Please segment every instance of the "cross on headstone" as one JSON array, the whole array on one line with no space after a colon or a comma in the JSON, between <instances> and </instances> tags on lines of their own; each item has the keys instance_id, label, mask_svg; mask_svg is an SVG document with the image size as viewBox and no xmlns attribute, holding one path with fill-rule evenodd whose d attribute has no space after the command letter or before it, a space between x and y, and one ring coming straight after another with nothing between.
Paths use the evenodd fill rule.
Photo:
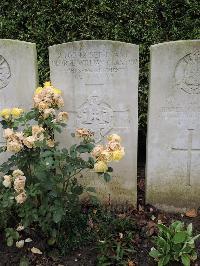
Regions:
<instances>
[{"instance_id":1,"label":"cross on headstone","mask_svg":"<svg viewBox=\"0 0 200 266\"><path fill-rule=\"evenodd\" d=\"M112 106L106 103L106 101L103 97L99 96L97 92L94 91L94 93L88 97L86 99L78 108L77 111L67 110L72 115L69 123L71 123L70 127L71 127L74 132L74 128L87 128L91 130L95 133L95 138L97 142L101 141L114 127L115 130L129 128L130 124L129 123L129 112L128 108L119 108L122 110L113 110ZM93 86L96 87L105 85L103 84L94 84L85 84L85 86Z\"/></svg>"},{"instance_id":2,"label":"cross on headstone","mask_svg":"<svg viewBox=\"0 0 200 266\"><path fill-rule=\"evenodd\" d=\"M187 177L186 184L189 186L191 186L191 168L192 156L192 152L195 151L199 151L200 153L200 148L192 148L193 137L193 133L194 129L188 129L188 137L187 148L179 148L175 147L175 149L173 146L172 150L183 151L187 151Z\"/></svg>"}]
</instances>

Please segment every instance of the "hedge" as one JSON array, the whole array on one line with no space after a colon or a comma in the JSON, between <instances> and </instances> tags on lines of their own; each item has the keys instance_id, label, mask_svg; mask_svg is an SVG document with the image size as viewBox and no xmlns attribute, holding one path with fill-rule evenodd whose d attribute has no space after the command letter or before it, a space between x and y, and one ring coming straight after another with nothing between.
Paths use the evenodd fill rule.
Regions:
<instances>
[{"instance_id":1,"label":"hedge","mask_svg":"<svg viewBox=\"0 0 200 266\"><path fill-rule=\"evenodd\" d=\"M133 43L140 44L140 73L139 96L139 117L140 127L145 133L146 123L149 65L149 49L150 45L161 42L183 39L196 39L200 38L200 6L198 0L31 0L2 0L0 3L0 38L7 38L16 39L33 42L37 44L39 68L39 74L41 82L49 78L48 53L47 47L54 44L78 40L101 39L115 40Z\"/></svg>"}]
</instances>

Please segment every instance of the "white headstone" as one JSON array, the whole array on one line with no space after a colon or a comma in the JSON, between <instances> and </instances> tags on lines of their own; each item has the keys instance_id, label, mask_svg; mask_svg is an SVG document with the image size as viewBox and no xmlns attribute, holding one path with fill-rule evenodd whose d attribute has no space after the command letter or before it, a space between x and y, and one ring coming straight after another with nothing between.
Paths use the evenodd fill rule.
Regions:
<instances>
[{"instance_id":1,"label":"white headstone","mask_svg":"<svg viewBox=\"0 0 200 266\"><path fill-rule=\"evenodd\" d=\"M151 77L149 99L148 124L147 159L147 172L146 195L147 202L154 205L159 208L170 211L184 211L187 209L200 206L200 40L191 41L179 41L160 44L151 46Z\"/></svg>"},{"instance_id":2,"label":"white headstone","mask_svg":"<svg viewBox=\"0 0 200 266\"><path fill-rule=\"evenodd\" d=\"M19 107L25 109L29 109L32 104L33 91L34 91L38 83L37 64L36 45L32 43L14 40L0 39L0 111L4 108L8 108ZM2 137L3 132L0 126L0 147L4 143L4 139Z\"/></svg>"},{"instance_id":3,"label":"white headstone","mask_svg":"<svg viewBox=\"0 0 200 266\"><path fill-rule=\"evenodd\" d=\"M111 201L112 204L136 204L137 178L137 139L138 123L137 112L138 106L137 102L138 94L138 70L139 50L137 45L111 41L80 41L77 42L55 45L49 48L50 66L50 70L51 80L53 84L64 92L65 110L69 112L70 117L68 126L62 136L62 142L66 145L70 144L72 140L70 133L75 131L76 128L88 128L95 132L96 143L104 141L106 136L112 133L117 133L122 137L125 148L126 154L123 160L118 163L113 164L114 170L112 182L106 183L92 172L85 177L85 184L96 187L100 197L103 202L107 203Z\"/></svg>"}]
</instances>

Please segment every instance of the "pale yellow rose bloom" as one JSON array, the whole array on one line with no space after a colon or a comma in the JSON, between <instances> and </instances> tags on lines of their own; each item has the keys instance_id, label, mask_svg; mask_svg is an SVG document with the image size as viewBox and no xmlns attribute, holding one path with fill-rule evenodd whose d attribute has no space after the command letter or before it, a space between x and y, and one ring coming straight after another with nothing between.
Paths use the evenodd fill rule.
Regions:
<instances>
[{"instance_id":1,"label":"pale yellow rose bloom","mask_svg":"<svg viewBox=\"0 0 200 266\"><path fill-rule=\"evenodd\" d=\"M117 141L110 141L107 146L107 149L111 151L113 151L121 149L121 146L119 142Z\"/></svg>"},{"instance_id":2,"label":"pale yellow rose bloom","mask_svg":"<svg viewBox=\"0 0 200 266\"><path fill-rule=\"evenodd\" d=\"M17 108L13 108L11 111L11 115L16 118L20 116L23 112L23 109Z\"/></svg>"},{"instance_id":3,"label":"pale yellow rose bloom","mask_svg":"<svg viewBox=\"0 0 200 266\"><path fill-rule=\"evenodd\" d=\"M38 94L42 92L43 88L41 87L39 87L35 90L35 94Z\"/></svg>"},{"instance_id":4,"label":"pale yellow rose bloom","mask_svg":"<svg viewBox=\"0 0 200 266\"><path fill-rule=\"evenodd\" d=\"M18 231L19 232L24 230L24 226L20 224L19 224L16 229L16 231Z\"/></svg>"},{"instance_id":5,"label":"pale yellow rose bloom","mask_svg":"<svg viewBox=\"0 0 200 266\"><path fill-rule=\"evenodd\" d=\"M69 117L67 112L61 112L58 114L57 121L62 122L66 122L68 120L68 116Z\"/></svg>"},{"instance_id":6,"label":"pale yellow rose bloom","mask_svg":"<svg viewBox=\"0 0 200 266\"><path fill-rule=\"evenodd\" d=\"M21 204L25 202L27 198L25 191L23 191L23 192L16 196L15 199L18 204Z\"/></svg>"},{"instance_id":7,"label":"pale yellow rose bloom","mask_svg":"<svg viewBox=\"0 0 200 266\"><path fill-rule=\"evenodd\" d=\"M103 151L104 149L103 145L99 145L95 146L91 153L92 156L96 158L100 156L100 155Z\"/></svg>"},{"instance_id":8,"label":"pale yellow rose bloom","mask_svg":"<svg viewBox=\"0 0 200 266\"><path fill-rule=\"evenodd\" d=\"M19 240L21 241L16 241L16 247L19 248L23 248L24 246L25 241L23 240Z\"/></svg>"},{"instance_id":9,"label":"pale yellow rose bloom","mask_svg":"<svg viewBox=\"0 0 200 266\"><path fill-rule=\"evenodd\" d=\"M50 116L55 115L55 110L53 108L49 108L44 110L42 115L44 118L45 119L49 117Z\"/></svg>"},{"instance_id":10,"label":"pale yellow rose bloom","mask_svg":"<svg viewBox=\"0 0 200 266\"><path fill-rule=\"evenodd\" d=\"M44 82L44 87L48 87L51 86L51 82L49 80L48 82Z\"/></svg>"},{"instance_id":11,"label":"pale yellow rose bloom","mask_svg":"<svg viewBox=\"0 0 200 266\"><path fill-rule=\"evenodd\" d=\"M61 89L53 88L53 92L56 94L62 94L62 91L60 90Z\"/></svg>"},{"instance_id":12,"label":"pale yellow rose bloom","mask_svg":"<svg viewBox=\"0 0 200 266\"><path fill-rule=\"evenodd\" d=\"M40 134L44 132L44 128L40 126L37 125L33 125L32 128L32 133L34 136Z\"/></svg>"},{"instance_id":13,"label":"pale yellow rose bloom","mask_svg":"<svg viewBox=\"0 0 200 266\"><path fill-rule=\"evenodd\" d=\"M24 176L19 176L15 179L14 184L14 190L18 193L19 193L23 192L25 187L26 177Z\"/></svg>"},{"instance_id":14,"label":"pale yellow rose bloom","mask_svg":"<svg viewBox=\"0 0 200 266\"><path fill-rule=\"evenodd\" d=\"M19 176L23 176L24 175L23 171L22 171L18 169L17 169L13 171L12 176L15 177L15 178Z\"/></svg>"},{"instance_id":15,"label":"pale yellow rose bloom","mask_svg":"<svg viewBox=\"0 0 200 266\"><path fill-rule=\"evenodd\" d=\"M47 145L52 148L53 147L55 146L55 141L51 139L48 139L47 141Z\"/></svg>"},{"instance_id":16,"label":"pale yellow rose bloom","mask_svg":"<svg viewBox=\"0 0 200 266\"><path fill-rule=\"evenodd\" d=\"M104 150L104 152L103 150L98 158L99 161L109 162L112 161L112 153L110 151L106 150Z\"/></svg>"},{"instance_id":17,"label":"pale yellow rose bloom","mask_svg":"<svg viewBox=\"0 0 200 266\"><path fill-rule=\"evenodd\" d=\"M124 148L120 148L122 149L114 151L112 153L112 158L114 161L118 161L122 159L124 157L125 153Z\"/></svg>"},{"instance_id":18,"label":"pale yellow rose bloom","mask_svg":"<svg viewBox=\"0 0 200 266\"><path fill-rule=\"evenodd\" d=\"M95 172L100 173L105 173L108 169L108 168L107 164L103 161L99 161L94 164L94 168Z\"/></svg>"},{"instance_id":19,"label":"pale yellow rose bloom","mask_svg":"<svg viewBox=\"0 0 200 266\"><path fill-rule=\"evenodd\" d=\"M6 175L2 178L5 180L1 183L3 183L4 187L9 188L11 187L12 183L12 177L10 175Z\"/></svg>"},{"instance_id":20,"label":"pale yellow rose bloom","mask_svg":"<svg viewBox=\"0 0 200 266\"><path fill-rule=\"evenodd\" d=\"M3 134L4 138L8 139L9 138L13 136L14 134L13 129L8 128L4 130Z\"/></svg>"},{"instance_id":21,"label":"pale yellow rose bloom","mask_svg":"<svg viewBox=\"0 0 200 266\"><path fill-rule=\"evenodd\" d=\"M36 140L34 136L31 136L24 138L23 142L26 147L30 148L30 149L34 147L34 144Z\"/></svg>"},{"instance_id":22,"label":"pale yellow rose bloom","mask_svg":"<svg viewBox=\"0 0 200 266\"><path fill-rule=\"evenodd\" d=\"M112 135L108 136L108 140L110 141L121 142L121 137L119 135L115 134L110 134Z\"/></svg>"},{"instance_id":23,"label":"pale yellow rose bloom","mask_svg":"<svg viewBox=\"0 0 200 266\"><path fill-rule=\"evenodd\" d=\"M42 101L38 104L38 108L41 112L42 111L49 108L49 104Z\"/></svg>"},{"instance_id":24,"label":"pale yellow rose bloom","mask_svg":"<svg viewBox=\"0 0 200 266\"><path fill-rule=\"evenodd\" d=\"M11 113L11 109L7 108L3 109L0 113L0 116L6 119L8 119Z\"/></svg>"},{"instance_id":25,"label":"pale yellow rose bloom","mask_svg":"<svg viewBox=\"0 0 200 266\"><path fill-rule=\"evenodd\" d=\"M23 145L21 144L22 143L16 140L13 141L7 141L7 151L11 152L15 152L16 153L20 151L21 151L21 150L23 147Z\"/></svg>"}]
</instances>

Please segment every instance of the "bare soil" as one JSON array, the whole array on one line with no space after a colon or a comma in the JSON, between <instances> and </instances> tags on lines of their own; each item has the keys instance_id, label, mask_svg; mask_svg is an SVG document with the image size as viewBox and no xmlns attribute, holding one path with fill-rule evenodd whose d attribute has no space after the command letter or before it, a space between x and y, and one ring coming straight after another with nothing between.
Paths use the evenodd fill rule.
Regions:
<instances>
[{"instance_id":1,"label":"bare soil","mask_svg":"<svg viewBox=\"0 0 200 266\"><path fill-rule=\"evenodd\" d=\"M30 237L34 240L21 249L17 249L16 247L7 247L2 233L0 233L0 266L26 266L28 265L35 266L88 266L97 265L96 259L98 254L95 248L95 244L82 248L73 252L69 256L61 257L56 249L49 250L49 248L44 239L38 236L39 235L35 232ZM130 265L147 266L153 266L157 265L148 255L149 252L152 246L152 238L156 233L156 224L159 219L165 224L169 224L174 220L179 220L183 221L187 224L192 222L196 232L200 232L200 214L193 218L186 217L185 215L168 213L163 212L158 210L152 206L145 205L145 190L144 167L140 165L138 173L138 209L132 209L125 213L117 214L125 218L128 216L134 219L139 228L138 233L136 232L133 242L136 252L130 260L134 263ZM33 254L30 250L33 246L43 250L43 255ZM200 266L200 241L197 241L198 260L193 265ZM20 264L20 259L24 257L28 258L29 264ZM177 265L183 265L181 264L170 264L170 266Z\"/></svg>"}]
</instances>

